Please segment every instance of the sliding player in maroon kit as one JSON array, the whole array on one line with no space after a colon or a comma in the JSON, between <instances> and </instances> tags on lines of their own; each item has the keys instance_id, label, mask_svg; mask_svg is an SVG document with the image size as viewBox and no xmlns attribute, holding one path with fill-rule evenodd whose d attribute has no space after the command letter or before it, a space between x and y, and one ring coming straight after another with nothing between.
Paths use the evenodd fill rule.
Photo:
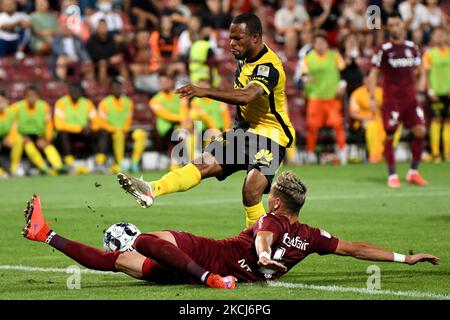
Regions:
<instances>
[{"instance_id":1,"label":"sliding player in maroon kit","mask_svg":"<svg viewBox=\"0 0 450 320\"><path fill-rule=\"evenodd\" d=\"M34 196L25 210L26 224L22 234L28 239L47 243L89 269L122 272L136 278L158 283L185 283L198 284L203 283L209 287L229 289L235 288L236 280L244 282L253 282L279 278L310 254L335 254L365 260L406 263L410 265L426 261L437 265L440 258L422 253L407 256L383 249L367 242L350 242L334 237L324 230L308 226L299 222L299 213L305 201L306 187L293 173L283 172L271 188L268 200L270 212L261 217L256 224L246 229L237 237L220 240L209 239L184 232L169 231L153 232L139 235L134 242L135 251L115 252L102 251L84 244L65 239L51 230L45 222L38 196Z\"/></svg>"},{"instance_id":2,"label":"sliding player in maroon kit","mask_svg":"<svg viewBox=\"0 0 450 320\"><path fill-rule=\"evenodd\" d=\"M422 178L418 171L424 144L426 132L424 113L416 98L416 70L420 75L419 86L425 87L425 75L421 67L421 54L417 46L412 41L405 41L405 34L404 23L399 13L394 13L389 16L387 23L390 39L387 43L382 44L372 61L373 66L369 78L369 93L371 101L371 107L374 112L379 110L375 98L375 90L379 74L383 74L383 104L382 109L383 121L386 134L384 154L388 167L389 175L387 185L392 188L398 188L402 185L396 171L394 154L393 139L394 134L400 123L413 132L413 140L411 144L412 161L410 169L406 176L406 180L415 185L423 186L427 184L426 180Z\"/></svg>"}]
</instances>

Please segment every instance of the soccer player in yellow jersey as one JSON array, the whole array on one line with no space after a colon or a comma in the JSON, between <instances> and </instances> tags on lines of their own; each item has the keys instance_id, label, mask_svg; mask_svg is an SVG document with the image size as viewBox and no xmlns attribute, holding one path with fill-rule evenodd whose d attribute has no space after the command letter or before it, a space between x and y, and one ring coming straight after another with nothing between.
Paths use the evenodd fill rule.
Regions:
<instances>
[{"instance_id":1,"label":"soccer player in yellow jersey","mask_svg":"<svg viewBox=\"0 0 450 320\"><path fill-rule=\"evenodd\" d=\"M10 171L12 174L16 174L20 161L21 155L23 150L22 146L23 140L21 136L17 134L17 125L15 119L15 113L13 108L9 107L9 101L5 96L4 92L0 92L0 150L5 149L9 150L10 154ZM9 176L8 172L0 166L0 178L8 178Z\"/></svg>"},{"instance_id":2,"label":"soccer player in yellow jersey","mask_svg":"<svg viewBox=\"0 0 450 320\"><path fill-rule=\"evenodd\" d=\"M104 165L106 161L106 152L108 148L110 139L112 140L112 147L116 163L111 168L112 171L117 173L118 171L123 170L123 163L125 151L125 144L127 135L130 131L132 125L134 104L132 100L123 93L123 79L117 78L112 80L111 90L111 94L103 99L99 104L98 110L100 131L99 132L99 152L96 156L96 163L99 167L104 169ZM146 146L147 134L143 129L135 129L132 133L132 139L134 143L132 153L130 170L136 173L139 169L139 163Z\"/></svg>"},{"instance_id":3,"label":"soccer player in yellow jersey","mask_svg":"<svg viewBox=\"0 0 450 320\"><path fill-rule=\"evenodd\" d=\"M442 140L444 159L450 163L450 48L447 35L443 28L436 28L433 34L433 40L434 46L428 49L423 56L423 65L424 69L427 73L428 91L428 95L431 101L431 107L430 140L431 150L434 162L438 163L442 161L440 152L441 136Z\"/></svg>"},{"instance_id":4,"label":"soccer player in yellow jersey","mask_svg":"<svg viewBox=\"0 0 450 320\"><path fill-rule=\"evenodd\" d=\"M74 143L81 141L85 143L88 149L95 143L91 140L94 136L92 132L96 130L96 120L97 116L95 107L92 101L83 96L83 90L81 86L77 84L69 84L69 94L65 95L56 101L55 105L54 116L55 129L56 129L61 147L66 167L70 170L76 170L73 166L75 161L72 148ZM83 170L79 167L80 173L85 173L87 169Z\"/></svg>"},{"instance_id":5,"label":"soccer player in yellow jersey","mask_svg":"<svg viewBox=\"0 0 450 320\"><path fill-rule=\"evenodd\" d=\"M55 175L59 171L64 170L60 154L52 143L53 137L53 127L50 107L47 102L39 98L38 92L35 87L31 86L26 89L24 99L13 104L12 107L15 111L17 124L17 131L23 138L23 146L26 154L30 160L42 173ZM52 170L48 167L39 150L43 151L52 167Z\"/></svg>"},{"instance_id":6,"label":"soccer player in yellow jersey","mask_svg":"<svg viewBox=\"0 0 450 320\"><path fill-rule=\"evenodd\" d=\"M189 84L176 90L182 98L205 97L237 105L237 116L232 130L227 131L206 147L201 156L188 165L167 174L159 180L147 182L119 173L118 180L124 190L129 193L144 207L152 205L154 198L166 194L188 190L199 184L202 179L213 177L222 180L237 171L246 170L247 174L243 188L243 204L245 209L247 225L251 225L266 212L262 204L262 195L270 190L271 182L285 154L285 150L294 143L295 131L286 112L285 75L281 61L275 53L263 43L261 22L257 16L251 13L245 13L234 17L230 27L230 40L231 52L238 61L233 89L213 88L204 88Z\"/></svg>"}]
</instances>

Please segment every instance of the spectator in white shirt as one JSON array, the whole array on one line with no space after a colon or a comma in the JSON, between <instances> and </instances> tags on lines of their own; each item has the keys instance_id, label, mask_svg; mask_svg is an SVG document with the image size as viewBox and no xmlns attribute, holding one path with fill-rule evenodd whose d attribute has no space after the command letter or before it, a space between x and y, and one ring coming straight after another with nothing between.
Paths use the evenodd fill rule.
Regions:
<instances>
[{"instance_id":1,"label":"spectator in white shirt","mask_svg":"<svg viewBox=\"0 0 450 320\"><path fill-rule=\"evenodd\" d=\"M445 22L445 17L443 13L441 8L438 5L439 0L426 0L426 8L428 12L428 17L429 23L432 28L434 28L442 26Z\"/></svg>"},{"instance_id":2,"label":"spectator in white shirt","mask_svg":"<svg viewBox=\"0 0 450 320\"><path fill-rule=\"evenodd\" d=\"M299 40L299 34L305 24L309 23L310 18L304 6L296 4L296 0L284 0L284 5L275 14L274 22L276 30L276 40L281 43L283 43L288 56L291 57L295 57Z\"/></svg>"},{"instance_id":3,"label":"spectator in white shirt","mask_svg":"<svg viewBox=\"0 0 450 320\"><path fill-rule=\"evenodd\" d=\"M30 30L31 24L30 17L25 13L17 12L17 4L15 0L2 0L1 4L0 23L0 57L4 57L11 54L15 54L17 59L24 59L24 50L26 45L30 38L31 34Z\"/></svg>"},{"instance_id":4,"label":"spectator in white shirt","mask_svg":"<svg viewBox=\"0 0 450 320\"><path fill-rule=\"evenodd\" d=\"M406 24L405 26L408 30L413 31L423 28L428 22L428 12L425 6L418 0L407 0L400 3L399 7L399 11L402 17Z\"/></svg>"},{"instance_id":5,"label":"spectator in white shirt","mask_svg":"<svg viewBox=\"0 0 450 320\"><path fill-rule=\"evenodd\" d=\"M415 44L421 45L424 39L424 32L429 23L428 11L424 5L418 0L407 0L399 4L399 11L402 17L405 22L405 27L408 31L408 38L412 40Z\"/></svg>"},{"instance_id":6,"label":"spectator in white shirt","mask_svg":"<svg viewBox=\"0 0 450 320\"><path fill-rule=\"evenodd\" d=\"M98 29L99 22L102 20L106 21L108 32L112 34L120 33L123 28L124 23L121 15L113 10L112 0L99 0L97 4L99 11L98 11L89 17L89 22L92 32Z\"/></svg>"}]
</instances>

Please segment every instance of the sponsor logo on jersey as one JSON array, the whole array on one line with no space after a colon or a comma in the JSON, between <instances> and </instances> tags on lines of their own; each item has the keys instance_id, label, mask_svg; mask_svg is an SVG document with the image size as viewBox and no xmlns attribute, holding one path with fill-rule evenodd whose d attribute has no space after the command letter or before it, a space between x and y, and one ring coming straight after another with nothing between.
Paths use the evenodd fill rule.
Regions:
<instances>
[{"instance_id":1,"label":"sponsor logo on jersey","mask_svg":"<svg viewBox=\"0 0 450 320\"><path fill-rule=\"evenodd\" d=\"M249 272L252 272L251 268L250 268L246 262L246 260L244 259L240 259L238 262L238 263L240 266L240 267Z\"/></svg>"},{"instance_id":2,"label":"sponsor logo on jersey","mask_svg":"<svg viewBox=\"0 0 450 320\"><path fill-rule=\"evenodd\" d=\"M268 77L269 75L270 69L271 68L265 65L259 65L257 71L257 75L265 77Z\"/></svg>"},{"instance_id":3,"label":"sponsor logo on jersey","mask_svg":"<svg viewBox=\"0 0 450 320\"><path fill-rule=\"evenodd\" d=\"M255 155L255 159L253 162L254 164L258 164L269 167L273 159L273 155L272 154L269 150L263 149L262 149Z\"/></svg>"},{"instance_id":4,"label":"sponsor logo on jersey","mask_svg":"<svg viewBox=\"0 0 450 320\"><path fill-rule=\"evenodd\" d=\"M414 67L420 64L420 58L417 58L412 57L408 58L399 58L397 59L393 58L389 58L388 61L390 65L394 68Z\"/></svg>"},{"instance_id":5,"label":"sponsor logo on jersey","mask_svg":"<svg viewBox=\"0 0 450 320\"><path fill-rule=\"evenodd\" d=\"M306 247L310 244L305 240L301 240L300 237L290 238L288 233L285 233L283 237L283 243L288 247L293 247L302 250L302 251L306 251L307 248Z\"/></svg>"}]
</instances>

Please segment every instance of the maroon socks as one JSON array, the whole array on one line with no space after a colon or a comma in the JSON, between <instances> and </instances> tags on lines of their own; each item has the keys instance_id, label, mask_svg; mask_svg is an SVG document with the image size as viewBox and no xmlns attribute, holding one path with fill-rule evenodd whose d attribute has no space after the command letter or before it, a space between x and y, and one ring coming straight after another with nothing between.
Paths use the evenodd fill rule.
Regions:
<instances>
[{"instance_id":1,"label":"maroon socks","mask_svg":"<svg viewBox=\"0 0 450 320\"><path fill-rule=\"evenodd\" d=\"M122 252L108 252L91 247L87 245L66 239L52 232L50 232L46 242L56 249L62 252L86 268L103 271L116 271L115 264L118 257Z\"/></svg>"}]
</instances>

